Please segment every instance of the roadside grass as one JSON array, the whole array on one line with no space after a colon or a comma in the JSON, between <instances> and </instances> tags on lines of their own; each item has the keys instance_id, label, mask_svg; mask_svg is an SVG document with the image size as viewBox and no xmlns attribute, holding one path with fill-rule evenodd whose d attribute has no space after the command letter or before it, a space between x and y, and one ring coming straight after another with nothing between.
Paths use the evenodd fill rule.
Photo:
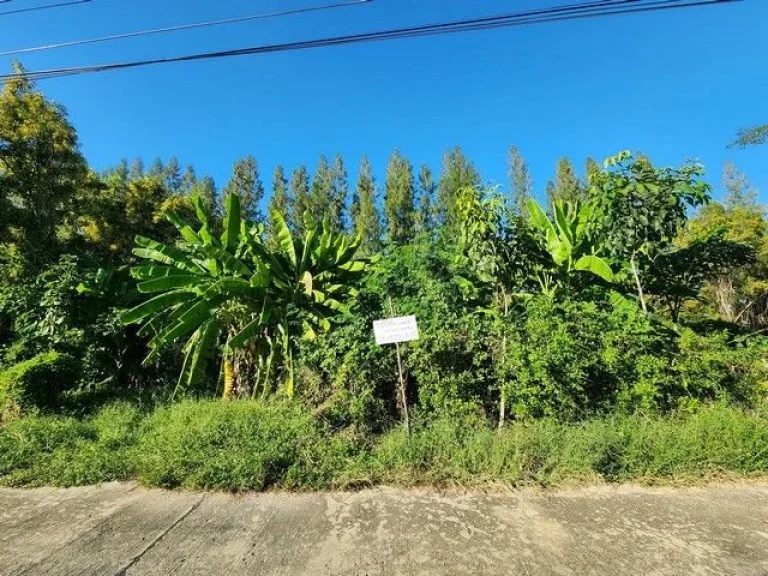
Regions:
<instances>
[{"instance_id":1,"label":"roadside grass","mask_svg":"<svg viewBox=\"0 0 768 576\"><path fill-rule=\"evenodd\" d=\"M572 424L543 420L512 424L500 433L487 424L441 419L416 425L409 438L401 427L367 442L346 432L332 432L298 404L283 402L262 403L254 402L185 401L147 411L123 400L82 417L32 416L12 421L0 428L0 484L9 486L82 485L114 480L138 479L143 485L173 488L238 491L271 489L314 490L384 484L413 485L476 485L488 483L552 486L606 482L673 482L722 477L745 478L768 475L768 414L765 409L747 412L718 405L704 407L693 413L668 416L613 416Z\"/></svg>"}]
</instances>

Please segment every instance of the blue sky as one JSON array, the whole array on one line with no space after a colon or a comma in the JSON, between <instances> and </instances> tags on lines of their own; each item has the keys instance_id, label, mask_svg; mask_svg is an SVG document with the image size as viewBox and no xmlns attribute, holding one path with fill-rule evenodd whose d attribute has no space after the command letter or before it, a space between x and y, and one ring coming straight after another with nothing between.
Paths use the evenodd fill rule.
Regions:
<instances>
[{"instance_id":1,"label":"blue sky","mask_svg":"<svg viewBox=\"0 0 768 576\"><path fill-rule=\"evenodd\" d=\"M123 158L177 156L183 164L193 163L200 174L211 173L222 186L236 157L254 154L268 183L277 162L290 170L302 162L314 169L318 155L342 153L353 177L361 154L368 154L380 179L391 151L398 147L416 166L426 161L437 171L445 149L459 143L490 183L507 184L507 148L515 143L529 160L536 190L542 192L560 156L569 156L581 171L586 155L601 159L622 149L642 150L661 164L677 164L694 157L706 164L711 182L719 185L722 162L731 158L761 191L761 200L768 201L768 146L742 151L725 149L738 128L768 122L768 87L766 31L768 1L746 0L730 5L306 51L163 66L45 81L39 85L49 96L67 107L90 163L99 170ZM363 6L306 15L28 55L22 61L29 70L234 48L372 30L565 3L561 0L376 0ZM323 0L165 0L94 0L92 4L0 18L0 50L175 24L327 3ZM15 0L0 11L38 4L44 0ZM8 71L11 58L0 58L2 67Z\"/></svg>"}]
</instances>

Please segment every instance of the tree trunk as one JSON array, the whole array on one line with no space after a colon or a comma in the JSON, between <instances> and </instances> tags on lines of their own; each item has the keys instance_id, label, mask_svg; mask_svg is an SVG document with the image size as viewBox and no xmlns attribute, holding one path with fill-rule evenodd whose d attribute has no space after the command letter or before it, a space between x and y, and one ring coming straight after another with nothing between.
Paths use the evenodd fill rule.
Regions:
<instances>
[{"instance_id":1,"label":"tree trunk","mask_svg":"<svg viewBox=\"0 0 768 576\"><path fill-rule=\"evenodd\" d=\"M718 307L718 311L721 317L728 322L732 322L736 321L735 298L736 293L733 282L730 278L723 276L714 281L713 286L715 291L716 299Z\"/></svg>"},{"instance_id":2,"label":"tree trunk","mask_svg":"<svg viewBox=\"0 0 768 576\"><path fill-rule=\"evenodd\" d=\"M224 383L223 400L231 400L234 394L235 376L235 371L233 359L229 356L224 357Z\"/></svg>"},{"instance_id":3,"label":"tree trunk","mask_svg":"<svg viewBox=\"0 0 768 576\"><path fill-rule=\"evenodd\" d=\"M635 260L634 255L630 259L631 268L636 284L636 286L643 313L647 315L648 312L644 294L639 274Z\"/></svg>"}]
</instances>

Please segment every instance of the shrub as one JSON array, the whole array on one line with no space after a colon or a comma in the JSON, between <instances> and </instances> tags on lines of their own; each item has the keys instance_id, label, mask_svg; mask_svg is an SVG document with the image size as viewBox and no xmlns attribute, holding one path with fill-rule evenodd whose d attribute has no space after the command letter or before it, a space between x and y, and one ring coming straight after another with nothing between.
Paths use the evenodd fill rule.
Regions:
<instances>
[{"instance_id":1,"label":"shrub","mask_svg":"<svg viewBox=\"0 0 768 576\"><path fill-rule=\"evenodd\" d=\"M73 387L77 381L78 373L77 362L70 356L53 351L49 351L40 354L0 372L0 406L4 414L25 410L34 407L50 407L55 401L60 393Z\"/></svg>"}]
</instances>

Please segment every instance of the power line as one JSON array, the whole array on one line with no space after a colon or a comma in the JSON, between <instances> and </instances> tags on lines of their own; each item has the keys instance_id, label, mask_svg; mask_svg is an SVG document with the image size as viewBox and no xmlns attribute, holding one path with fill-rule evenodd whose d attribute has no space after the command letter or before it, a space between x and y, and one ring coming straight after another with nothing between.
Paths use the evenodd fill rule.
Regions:
<instances>
[{"instance_id":1,"label":"power line","mask_svg":"<svg viewBox=\"0 0 768 576\"><path fill-rule=\"evenodd\" d=\"M92 2L94 0L70 0L68 1L37 6L0 12L0 16L4 16L25 13L33 12L63 7L78 5ZM7 0L5 1L9 2L12 0Z\"/></svg>"},{"instance_id":2,"label":"power line","mask_svg":"<svg viewBox=\"0 0 768 576\"><path fill-rule=\"evenodd\" d=\"M0 52L0 56L7 56L44 51L76 46L108 42L118 40L169 33L200 28L205 28L256 20L303 14L345 7L357 6L369 3L374 0L348 0L348 1L283 11L278 11L203 22L183 24L160 28L137 31L77 40ZM12 0L0 0L0 3L5 2Z\"/></svg>"},{"instance_id":3,"label":"power line","mask_svg":"<svg viewBox=\"0 0 768 576\"><path fill-rule=\"evenodd\" d=\"M311 49L352 44L438 35L546 23L646 12L729 4L744 0L600 0L482 18L464 20L320 39L251 47L240 49L192 54L166 58L150 59L28 72L25 76L34 80L141 67L159 64L167 64L229 57ZM0 75L0 81L12 78L13 74Z\"/></svg>"}]
</instances>

